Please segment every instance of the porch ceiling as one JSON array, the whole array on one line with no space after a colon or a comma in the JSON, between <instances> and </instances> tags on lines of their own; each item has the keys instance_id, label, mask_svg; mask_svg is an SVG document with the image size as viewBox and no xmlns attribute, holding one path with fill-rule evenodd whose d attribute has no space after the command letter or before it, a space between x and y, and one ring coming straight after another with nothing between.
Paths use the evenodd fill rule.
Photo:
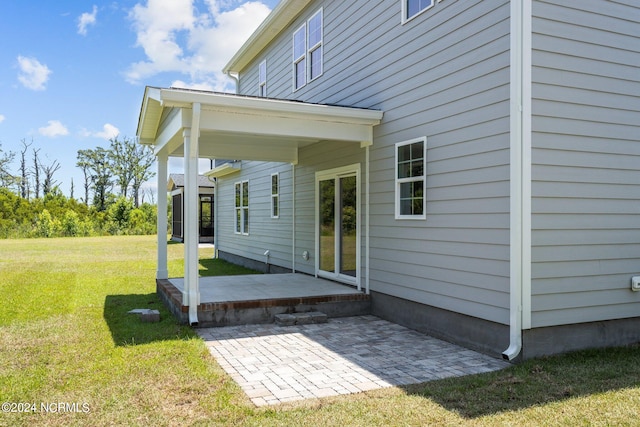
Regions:
<instances>
[{"instance_id":1,"label":"porch ceiling","mask_svg":"<svg viewBox=\"0 0 640 427\"><path fill-rule=\"evenodd\" d=\"M379 124L383 115L381 111L315 104L293 101L251 97L181 89L165 89L146 87L137 133L140 143L154 146L156 154L163 152L170 156L183 156L183 131L192 127L193 104L201 105L199 144L199 156L205 158L272 161L296 163L298 148L323 141L343 141L349 143L355 142L365 146L373 143L373 126Z\"/></svg>"}]
</instances>

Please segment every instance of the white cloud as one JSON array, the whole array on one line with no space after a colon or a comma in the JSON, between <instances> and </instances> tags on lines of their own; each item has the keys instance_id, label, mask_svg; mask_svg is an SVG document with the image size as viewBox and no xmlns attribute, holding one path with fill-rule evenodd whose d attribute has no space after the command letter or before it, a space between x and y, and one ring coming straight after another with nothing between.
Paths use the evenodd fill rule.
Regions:
<instances>
[{"instance_id":1,"label":"white cloud","mask_svg":"<svg viewBox=\"0 0 640 427\"><path fill-rule=\"evenodd\" d=\"M129 14L137 34L137 45L145 50L146 60L132 64L124 74L128 81L135 84L147 78L163 72L179 72L189 77L189 83L178 79L175 83L182 87L227 90L228 80L220 70L270 12L269 8L260 1L247 1L232 9L228 8L235 2L216 0L206 0L207 12L200 13L194 6L194 0L148 0L146 6L137 4Z\"/></svg>"},{"instance_id":2,"label":"white cloud","mask_svg":"<svg viewBox=\"0 0 640 427\"><path fill-rule=\"evenodd\" d=\"M85 129L80 131L80 135L84 137L90 137L99 138L107 140L114 138L120 134L119 129L110 123L106 123L103 127L103 131L89 131Z\"/></svg>"},{"instance_id":3,"label":"white cloud","mask_svg":"<svg viewBox=\"0 0 640 427\"><path fill-rule=\"evenodd\" d=\"M58 120L49 120L47 126L39 128L38 131L41 135L48 137L54 138L55 137L68 135L69 133L68 129Z\"/></svg>"},{"instance_id":4,"label":"white cloud","mask_svg":"<svg viewBox=\"0 0 640 427\"><path fill-rule=\"evenodd\" d=\"M97 7L98 6L94 5L91 13L82 13L78 19L78 34L85 35L87 34L87 27L90 25L95 25L96 21L97 13Z\"/></svg>"},{"instance_id":5,"label":"white cloud","mask_svg":"<svg viewBox=\"0 0 640 427\"><path fill-rule=\"evenodd\" d=\"M18 75L18 80L27 88L34 90L44 90L46 82L47 82L52 71L44 64L42 64L35 58L30 58L21 56L17 56L18 64L20 71Z\"/></svg>"},{"instance_id":6,"label":"white cloud","mask_svg":"<svg viewBox=\"0 0 640 427\"><path fill-rule=\"evenodd\" d=\"M0 114L0 123L2 123L6 118L4 115Z\"/></svg>"}]
</instances>

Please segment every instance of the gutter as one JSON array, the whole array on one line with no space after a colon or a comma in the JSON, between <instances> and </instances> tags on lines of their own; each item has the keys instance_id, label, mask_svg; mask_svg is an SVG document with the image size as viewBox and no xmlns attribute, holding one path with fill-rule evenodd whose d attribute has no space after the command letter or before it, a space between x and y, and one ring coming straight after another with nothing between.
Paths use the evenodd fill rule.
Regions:
<instances>
[{"instance_id":1,"label":"gutter","mask_svg":"<svg viewBox=\"0 0 640 427\"><path fill-rule=\"evenodd\" d=\"M509 347L501 353L503 358L510 361L518 357L522 350L522 330L531 328L531 80L532 0L512 0L511 4L510 87L510 264Z\"/></svg>"}]
</instances>

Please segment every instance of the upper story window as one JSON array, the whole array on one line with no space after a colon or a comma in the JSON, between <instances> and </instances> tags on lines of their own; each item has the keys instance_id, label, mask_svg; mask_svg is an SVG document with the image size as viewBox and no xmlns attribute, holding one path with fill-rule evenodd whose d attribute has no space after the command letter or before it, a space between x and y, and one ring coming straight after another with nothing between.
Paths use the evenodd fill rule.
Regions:
<instances>
[{"instance_id":1,"label":"upper story window","mask_svg":"<svg viewBox=\"0 0 640 427\"><path fill-rule=\"evenodd\" d=\"M294 75L294 89L298 89L302 87L306 84L306 25L303 25L294 33L293 40Z\"/></svg>"},{"instance_id":2,"label":"upper story window","mask_svg":"<svg viewBox=\"0 0 640 427\"><path fill-rule=\"evenodd\" d=\"M401 0L402 4L402 21L403 23L411 19L434 6L436 0L405 0ZM437 0L437 1L438 3L443 0Z\"/></svg>"},{"instance_id":3,"label":"upper story window","mask_svg":"<svg viewBox=\"0 0 640 427\"><path fill-rule=\"evenodd\" d=\"M265 60L260 63L259 68L259 96L262 97L266 97L267 95L267 67L266 60Z\"/></svg>"},{"instance_id":4,"label":"upper story window","mask_svg":"<svg viewBox=\"0 0 640 427\"><path fill-rule=\"evenodd\" d=\"M308 38L309 76L309 80L313 80L321 75L323 71L323 23L322 10L319 10L308 22Z\"/></svg>"},{"instance_id":5,"label":"upper story window","mask_svg":"<svg viewBox=\"0 0 640 427\"><path fill-rule=\"evenodd\" d=\"M307 82L315 79L323 74L323 19L322 8L293 33L293 88L296 90L306 85Z\"/></svg>"},{"instance_id":6,"label":"upper story window","mask_svg":"<svg viewBox=\"0 0 640 427\"><path fill-rule=\"evenodd\" d=\"M426 136L396 144L396 219L426 219L425 199L426 179L425 167L426 153Z\"/></svg>"}]
</instances>

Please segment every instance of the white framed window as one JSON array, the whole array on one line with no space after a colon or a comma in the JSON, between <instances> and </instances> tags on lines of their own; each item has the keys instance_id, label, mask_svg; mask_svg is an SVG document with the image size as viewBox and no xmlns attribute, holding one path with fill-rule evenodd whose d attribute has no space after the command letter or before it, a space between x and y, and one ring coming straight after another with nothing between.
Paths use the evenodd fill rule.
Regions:
<instances>
[{"instance_id":1,"label":"white framed window","mask_svg":"<svg viewBox=\"0 0 640 427\"><path fill-rule=\"evenodd\" d=\"M436 4L436 0L401 0L402 8L402 24L410 20L419 15L425 11L431 8ZM437 0L437 3L441 2L443 0Z\"/></svg>"},{"instance_id":2,"label":"white framed window","mask_svg":"<svg viewBox=\"0 0 640 427\"><path fill-rule=\"evenodd\" d=\"M259 83L258 81L259 90L258 92L260 97L267 97L267 64L265 58L259 65Z\"/></svg>"},{"instance_id":3,"label":"white framed window","mask_svg":"<svg viewBox=\"0 0 640 427\"><path fill-rule=\"evenodd\" d=\"M322 75L323 71L323 10L321 9L307 21L308 35L308 45L309 81L311 81Z\"/></svg>"},{"instance_id":4,"label":"white framed window","mask_svg":"<svg viewBox=\"0 0 640 427\"><path fill-rule=\"evenodd\" d=\"M249 234L249 181L235 182L235 233L247 235Z\"/></svg>"},{"instance_id":5,"label":"white framed window","mask_svg":"<svg viewBox=\"0 0 640 427\"><path fill-rule=\"evenodd\" d=\"M395 215L396 219L426 219L426 199L425 195L426 187L426 150L427 142L426 137L422 137L402 142L395 144L395 179L396 183L395 198Z\"/></svg>"},{"instance_id":6,"label":"white framed window","mask_svg":"<svg viewBox=\"0 0 640 427\"><path fill-rule=\"evenodd\" d=\"M306 85L306 22L293 34L293 62L294 84L294 91Z\"/></svg>"},{"instance_id":7,"label":"white framed window","mask_svg":"<svg viewBox=\"0 0 640 427\"><path fill-rule=\"evenodd\" d=\"M294 32L293 37L293 91L298 90L323 74L323 9L321 8Z\"/></svg>"},{"instance_id":8,"label":"white framed window","mask_svg":"<svg viewBox=\"0 0 640 427\"><path fill-rule=\"evenodd\" d=\"M279 218L279 174L274 172L271 176L271 218L275 219Z\"/></svg>"}]
</instances>

